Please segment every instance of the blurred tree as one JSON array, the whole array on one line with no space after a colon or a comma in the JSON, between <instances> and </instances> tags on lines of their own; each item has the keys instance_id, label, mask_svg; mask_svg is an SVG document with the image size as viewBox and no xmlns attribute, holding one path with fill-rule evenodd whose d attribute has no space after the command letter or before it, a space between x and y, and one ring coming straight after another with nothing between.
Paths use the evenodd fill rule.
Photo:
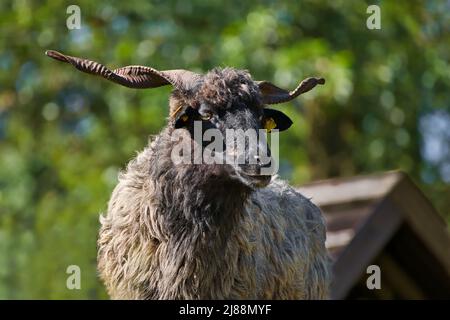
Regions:
<instances>
[{"instance_id":1,"label":"blurred tree","mask_svg":"<svg viewBox=\"0 0 450 320\"><path fill-rule=\"evenodd\" d=\"M164 125L170 88L138 91L125 88L75 72L72 68L47 59L42 52L51 48L73 55L94 59L112 67L133 64L148 65L163 69L180 68L205 71L215 66L230 66L249 69L256 79L268 79L282 86L292 88L307 75L319 75L327 78L327 84L294 102L280 107L295 120L294 126L280 137L281 175L297 184L320 178L352 175L400 168L412 176L443 214L449 217L450 197L450 64L450 5L443 1L376 1L381 7L381 30L367 30L367 1L260 1L155 1L137 0L100 2L80 0L75 3L81 8L81 30L68 30L66 25L68 1L0 1L0 202L0 298L107 298L95 274L96 242L99 212L103 212L120 168ZM73 264L81 267L81 290L67 290L66 285L66 268Z\"/></svg>"}]
</instances>

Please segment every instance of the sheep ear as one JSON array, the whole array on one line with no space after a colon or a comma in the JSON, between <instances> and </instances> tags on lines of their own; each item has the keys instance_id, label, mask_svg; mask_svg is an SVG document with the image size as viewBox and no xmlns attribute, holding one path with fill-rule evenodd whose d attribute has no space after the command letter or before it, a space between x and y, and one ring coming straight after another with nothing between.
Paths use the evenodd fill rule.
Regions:
<instances>
[{"instance_id":1,"label":"sheep ear","mask_svg":"<svg viewBox=\"0 0 450 320\"><path fill-rule=\"evenodd\" d=\"M172 118L173 116L174 122L174 126L176 129L189 127L190 124L195 120L195 116L198 114L196 110L189 106L187 106L177 111L175 114L171 115Z\"/></svg>"},{"instance_id":2,"label":"sheep ear","mask_svg":"<svg viewBox=\"0 0 450 320\"><path fill-rule=\"evenodd\" d=\"M263 127L270 132L270 130L274 129L278 129L279 131L283 131L288 129L292 124L293 123L291 119L286 115L282 112L277 110L265 108L264 111L263 123Z\"/></svg>"},{"instance_id":3,"label":"sheep ear","mask_svg":"<svg viewBox=\"0 0 450 320\"><path fill-rule=\"evenodd\" d=\"M271 83L267 81L258 81L257 83L261 92L264 104L276 104L290 101L294 99L300 95L311 90L318 84L324 84L325 80L322 78L316 78L312 77L304 80L292 91L288 91L284 89L278 87Z\"/></svg>"}]
</instances>

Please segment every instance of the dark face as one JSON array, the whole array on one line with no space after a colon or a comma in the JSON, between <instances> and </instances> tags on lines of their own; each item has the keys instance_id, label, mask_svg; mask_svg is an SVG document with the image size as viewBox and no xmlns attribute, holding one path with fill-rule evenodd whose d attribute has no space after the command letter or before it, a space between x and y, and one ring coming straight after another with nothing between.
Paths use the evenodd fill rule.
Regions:
<instances>
[{"instance_id":1,"label":"dark face","mask_svg":"<svg viewBox=\"0 0 450 320\"><path fill-rule=\"evenodd\" d=\"M212 141L216 147L220 144L221 148L214 149L215 153L222 151L221 156L227 159L223 167L229 171L231 176L252 187L265 187L269 182L273 173L271 152L266 140L265 131L272 129L285 130L292 124L291 120L281 112L271 109L263 108L258 87L245 72L232 69L213 70L205 76L204 80L197 89L195 94L189 93L184 97L179 93L174 93L171 102L171 106L175 111L172 117L173 125L176 129L184 128L190 131L191 137L195 136L194 131L201 127L202 137L209 130L214 133L214 139L209 141L200 141L203 148L208 148ZM215 141L216 137L220 137L220 141Z\"/></svg>"},{"instance_id":2,"label":"dark face","mask_svg":"<svg viewBox=\"0 0 450 320\"><path fill-rule=\"evenodd\" d=\"M235 176L247 185L254 186L266 186L272 173L264 169L271 167L272 161L269 148L260 134L254 139L239 144L240 138L246 138L244 133L251 129L254 133L263 128L268 130L275 129L282 131L290 127L292 121L284 114L276 110L264 108L262 101L267 104L275 104L287 102L312 89L318 84L324 84L325 80L321 78L310 77L305 79L293 90L285 90L267 81L253 82L248 72L229 68L213 70L204 75L181 69L160 71L146 66L129 66L112 70L94 61L66 55L56 51L48 50L46 55L56 60L70 64L83 72L97 75L124 86L132 88L155 88L171 84L175 88L170 101L170 123L175 129L182 128L188 129L192 133L196 121L200 121L203 125L202 132L208 129L217 129L226 140L231 136L227 130L234 129L237 133L233 139L240 148L236 148L227 142L222 153L224 157L233 156L238 159L237 163L224 165L225 170L231 166L230 175ZM200 146L204 147L203 141Z\"/></svg>"}]
</instances>

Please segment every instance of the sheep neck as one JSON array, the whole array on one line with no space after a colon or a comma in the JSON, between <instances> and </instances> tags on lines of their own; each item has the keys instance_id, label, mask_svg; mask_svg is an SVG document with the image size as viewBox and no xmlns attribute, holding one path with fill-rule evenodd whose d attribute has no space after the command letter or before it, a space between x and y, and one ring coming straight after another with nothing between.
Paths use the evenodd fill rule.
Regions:
<instances>
[{"instance_id":1,"label":"sheep neck","mask_svg":"<svg viewBox=\"0 0 450 320\"><path fill-rule=\"evenodd\" d=\"M192 168L184 169L182 173L174 169L174 176L166 172L166 177L178 176L174 178L169 178L171 182L165 180L159 189L161 202L158 204L164 217L164 228L168 235L178 241L188 237L190 241L198 237L199 244L205 242L209 246L209 238L215 243L226 240L235 226L239 223L245 204L251 191L246 187L224 176L219 177L206 171L209 169L192 166Z\"/></svg>"},{"instance_id":2,"label":"sheep neck","mask_svg":"<svg viewBox=\"0 0 450 320\"><path fill-rule=\"evenodd\" d=\"M233 280L217 282L227 276L232 277L233 272L224 269L227 265L229 269L237 267L228 260L238 260L230 254L238 255L237 250L230 250L230 242L242 219L245 204L251 192L249 188L230 178L227 173L223 172L217 167L198 165L185 166L181 169L159 161L151 170L151 175L157 178L155 188L159 221L159 226L166 239L164 255L171 267L163 270L166 281L181 284L175 287L171 286L173 291L164 293L167 298L210 298L213 293L217 299L226 295ZM201 280L198 275L203 275Z\"/></svg>"}]
</instances>

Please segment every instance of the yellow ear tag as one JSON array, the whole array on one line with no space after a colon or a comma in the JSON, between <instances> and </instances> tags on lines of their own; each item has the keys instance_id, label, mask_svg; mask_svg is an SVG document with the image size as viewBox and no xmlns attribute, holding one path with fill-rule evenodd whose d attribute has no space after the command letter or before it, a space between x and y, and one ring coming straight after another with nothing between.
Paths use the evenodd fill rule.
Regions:
<instances>
[{"instance_id":1,"label":"yellow ear tag","mask_svg":"<svg viewBox=\"0 0 450 320\"><path fill-rule=\"evenodd\" d=\"M265 118L264 124L264 128L269 132L277 126L273 118L267 118L266 120Z\"/></svg>"},{"instance_id":2,"label":"yellow ear tag","mask_svg":"<svg viewBox=\"0 0 450 320\"><path fill-rule=\"evenodd\" d=\"M183 115L182 117L181 115L181 119L184 123L185 122L187 121L189 117L187 115Z\"/></svg>"}]
</instances>

